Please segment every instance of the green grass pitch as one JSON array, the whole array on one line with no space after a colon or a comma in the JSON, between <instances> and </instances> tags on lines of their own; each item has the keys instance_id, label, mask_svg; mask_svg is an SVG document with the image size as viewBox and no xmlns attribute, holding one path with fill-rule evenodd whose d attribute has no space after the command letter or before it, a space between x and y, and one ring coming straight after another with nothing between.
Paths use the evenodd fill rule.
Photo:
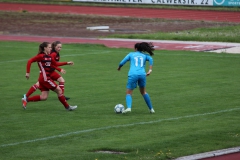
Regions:
<instances>
[{"instance_id":1,"label":"green grass pitch","mask_svg":"<svg viewBox=\"0 0 240 160\"><path fill-rule=\"evenodd\" d=\"M120 72L116 70L121 59L132 49L125 49L107 48L100 45L78 44L64 44L61 53L61 61L74 61L75 66L62 66L68 72L63 76L65 80L65 95L71 98L69 104L78 106L77 111L67 112L58 100L55 93L51 92L47 101L41 102L29 103L26 110L23 110L21 102L22 95L37 81L39 72L36 62L32 66L30 79L26 81L25 72L27 60L37 54L39 43L15 42L0 42L0 94L1 105L0 118L0 160L23 160L30 159L41 160L45 159L58 160L74 159L89 160L110 160L171 159L187 155L232 147L239 146L240 138L239 116L240 112L240 82L240 55L234 54L223 54L183 51L155 51L153 71L147 79L147 91L150 95L156 113L151 115L137 88L133 94L133 101L132 112L126 115L114 113L114 106L119 103L125 104L125 89L129 64L125 65ZM99 153L95 151L112 151L123 152L126 154L117 154ZM39 94L40 90L34 93Z\"/></svg>"}]
</instances>

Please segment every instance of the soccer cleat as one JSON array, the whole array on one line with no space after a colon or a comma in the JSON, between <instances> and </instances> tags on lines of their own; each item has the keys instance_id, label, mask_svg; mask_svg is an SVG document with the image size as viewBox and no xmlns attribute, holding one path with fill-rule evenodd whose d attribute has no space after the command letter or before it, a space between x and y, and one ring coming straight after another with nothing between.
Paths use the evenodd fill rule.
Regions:
<instances>
[{"instance_id":1,"label":"soccer cleat","mask_svg":"<svg viewBox=\"0 0 240 160\"><path fill-rule=\"evenodd\" d=\"M76 109L78 107L76 106L70 106L70 104L68 108L65 108L69 111L72 111Z\"/></svg>"},{"instance_id":2,"label":"soccer cleat","mask_svg":"<svg viewBox=\"0 0 240 160\"><path fill-rule=\"evenodd\" d=\"M26 98L22 98L22 104L24 109L26 109L27 103L27 102Z\"/></svg>"},{"instance_id":3,"label":"soccer cleat","mask_svg":"<svg viewBox=\"0 0 240 160\"><path fill-rule=\"evenodd\" d=\"M23 97L25 99L27 99L26 94L24 94Z\"/></svg>"},{"instance_id":4,"label":"soccer cleat","mask_svg":"<svg viewBox=\"0 0 240 160\"><path fill-rule=\"evenodd\" d=\"M131 108L127 108L127 109L122 112L122 113L126 113L131 112Z\"/></svg>"},{"instance_id":5,"label":"soccer cleat","mask_svg":"<svg viewBox=\"0 0 240 160\"><path fill-rule=\"evenodd\" d=\"M155 113L154 109L152 108L150 111L150 113Z\"/></svg>"},{"instance_id":6,"label":"soccer cleat","mask_svg":"<svg viewBox=\"0 0 240 160\"><path fill-rule=\"evenodd\" d=\"M68 100L71 98L65 96L65 99Z\"/></svg>"}]
</instances>

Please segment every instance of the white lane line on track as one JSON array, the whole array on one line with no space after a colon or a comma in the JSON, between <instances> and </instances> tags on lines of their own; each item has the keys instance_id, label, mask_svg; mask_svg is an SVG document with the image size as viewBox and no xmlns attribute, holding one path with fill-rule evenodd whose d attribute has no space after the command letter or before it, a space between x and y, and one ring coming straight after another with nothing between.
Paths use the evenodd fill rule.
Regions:
<instances>
[{"instance_id":1,"label":"white lane line on track","mask_svg":"<svg viewBox=\"0 0 240 160\"><path fill-rule=\"evenodd\" d=\"M143 122L134 123L121 125L109 126L97 128L94 128L85 130L81 130L73 132L71 132L63 134L57 135L42 138L32 139L34 140L29 140L21 142L17 142L13 143L5 144L0 145L0 147L16 146L17 145L22 144L31 143L39 141L43 141L58 138L65 137L71 135L84 133L97 131L102 130L112 129L114 128L127 127L137 125L141 125L148 124L157 123L165 121L180 120L178 119L190 118L202 116L211 115L228 112L239 110L240 110L240 108L232 108L232 109L216 111L217 112L210 112L201 114L197 114L185 116L172 118L162 119L157 120L153 121Z\"/></svg>"}]
</instances>

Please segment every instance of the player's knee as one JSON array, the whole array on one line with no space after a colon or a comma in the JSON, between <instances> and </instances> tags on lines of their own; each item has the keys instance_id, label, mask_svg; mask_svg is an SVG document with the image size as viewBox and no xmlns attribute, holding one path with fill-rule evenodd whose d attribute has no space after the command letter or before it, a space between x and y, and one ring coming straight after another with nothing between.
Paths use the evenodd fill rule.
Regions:
<instances>
[{"instance_id":1,"label":"player's knee","mask_svg":"<svg viewBox=\"0 0 240 160\"><path fill-rule=\"evenodd\" d=\"M38 87L39 87L39 83L38 81L35 85Z\"/></svg>"},{"instance_id":2,"label":"player's knee","mask_svg":"<svg viewBox=\"0 0 240 160\"><path fill-rule=\"evenodd\" d=\"M63 77L60 77L58 80L58 82L65 83L65 79L64 81Z\"/></svg>"},{"instance_id":3,"label":"player's knee","mask_svg":"<svg viewBox=\"0 0 240 160\"><path fill-rule=\"evenodd\" d=\"M59 87L57 87L55 91L58 95L61 95L62 93L62 89Z\"/></svg>"},{"instance_id":4,"label":"player's knee","mask_svg":"<svg viewBox=\"0 0 240 160\"><path fill-rule=\"evenodd\" d=\"M41 98L41 101L46 101L48 97L44 95L43 95L39 98Z\"/></svg>"},{"instance_id":5,"label":"player's knee","mask_svg":"<svg viewBox=\"0 0 240 160\"><path fill-rule=\"evenodd\" d=\"M48 100L47 99L47 97L45 97L41 100L44 101Z\"/></svg>"},{"instance_id":6,"label":"player's knee","mask_svg":"<svg viewBox=\"0 0 240 160\"><path fill-rule=\"evenodd\" d=\"M144 88L140 88L140 92L143 96L144 95L146 94L146 90Z\"/></svg>"}]
</instances>

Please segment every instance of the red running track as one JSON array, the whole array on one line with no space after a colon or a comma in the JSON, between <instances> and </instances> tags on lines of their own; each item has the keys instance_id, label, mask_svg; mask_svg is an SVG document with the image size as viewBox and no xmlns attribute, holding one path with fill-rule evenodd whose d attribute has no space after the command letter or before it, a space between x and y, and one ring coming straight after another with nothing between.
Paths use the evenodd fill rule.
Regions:
<instances>
[{"instance_id":1,"label":"red running track","mask_svg":"<svg viewBox=\"0 0 240 160\"><path fill-rule=\"evenodd\" d=\"M219 156L213 157L202 159L203 160L240 160L240 152L235 153L229 154Z\"/></svg>"},{"instance_id":2,"label":"red running track","mask_svg":"<svg viewBox=\"0 0 240 160\"><path fill-rule=\"evenodd\" d=\"M38 36L28 36L8 35L0 35L0 41L15 41L34 42L38 42L40 43L46 40L46 39L51 42L54 41L58 40L62 42L63 43L77 43L102 44L111 48L133 48L133 47L137 42L141 42L142 40L114 39L107 39L87 38L83 38L63 37L58 37ZM200 51L208 51L220 49L225 49L233 47L235 47L224 43L217 44L209 43L203 43L189 42L185 43L176 41L153 41L156 50L179 50Z\"/></svg>"},{"instance_id":3,"label":"red running track","mask_svg":"<svg viewBox=\"0 0 240 160\"><path fill-rule=\"evenodd\" d=\"M141 18L156 18L167 19L190 20L195 20L210 21L227 22L231 22L240 23L240 12L220 11L214 11L192 10L188 10L166 9L157 9L135 8L129 8L107 7L100 7L78 6L55 5L36 4L32 4L12 3L0 3L0 10L11 11L20 11L25 10L31 12L41 12L56 13L79 14L99 15L116 16L121 16Z\"/></svg>"}]
</instances>

